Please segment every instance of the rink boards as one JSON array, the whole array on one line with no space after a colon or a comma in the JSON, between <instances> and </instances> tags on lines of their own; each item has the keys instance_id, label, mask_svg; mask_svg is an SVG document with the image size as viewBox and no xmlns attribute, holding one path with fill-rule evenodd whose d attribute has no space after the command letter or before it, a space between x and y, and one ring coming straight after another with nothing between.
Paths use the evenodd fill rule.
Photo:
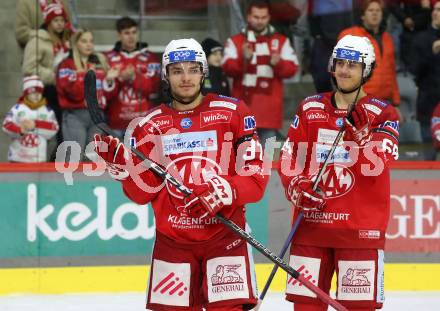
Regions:
<instances>
[{"instance_id":1,"label":"rink boards","mask_svg":"<svg viewBox=\"0 0 440 311\"><path fill-rule=\"evenodd\" d=\"M59 268L32 268L0 269L0 295L21 293L52 294L90 292L140 292L145 291L149 272L149 266L109 266L107 267L81 267ZM440 291L440 264L385 264L385 291ZM272 268L271 264L257 264L256 269L258 288L262 290ZM280 269L273 280L270 290L276 292L284 291L286 280L286 273ZM331 288L335 288L334 281Z\"/></svg>"},{"instance_id":2,"label":"rink boards","mask_svg":"<svg viewBox=\"0 0 440 311\"><path fill-rule=\"evenodd\" d=\"M145 290L151 250L153 244L155 227L154 216L150 206L139 206L129 201L123 194L119 185L106 176L99 168L83 165L63 169L63 173L57 172L53 164L39 165L0 165L0 196L5 198L0 211L0 294L141 291ZM392 171L390 224L387 233L385 280L386 290L424 291L440 290L440 226L440 166L438 162L406 163L398 162ZM276 253L280 250L290 230L290 207L284 196L277 174L272 174L264 200L247 207L247 218L255 238ZM258 285L262 288L271 268L263 256L254 250ZM286 280L285 273L279 270L270 290L283 291Z\"/></svg>"}]
</instances>

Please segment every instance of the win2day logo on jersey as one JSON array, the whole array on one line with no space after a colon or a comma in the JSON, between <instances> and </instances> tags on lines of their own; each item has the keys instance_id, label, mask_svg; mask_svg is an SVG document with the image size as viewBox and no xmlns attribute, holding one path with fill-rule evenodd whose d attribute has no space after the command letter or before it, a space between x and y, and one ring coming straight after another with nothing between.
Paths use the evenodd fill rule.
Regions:
<instances>
[{"instance_id":1,"label":"win2day logo on jersey","mask_svg":"<svg viewBox=\"0 0 440 311\"><path fill-rule=\"evenodd\" d=\"M189 152L214 151L218 150L217 136L216 131L213 130L211 131L193 132L167 135L162 136L161 138L163 149L163 154L166 155L177 154Z\"/></svg>"}]
</instances>

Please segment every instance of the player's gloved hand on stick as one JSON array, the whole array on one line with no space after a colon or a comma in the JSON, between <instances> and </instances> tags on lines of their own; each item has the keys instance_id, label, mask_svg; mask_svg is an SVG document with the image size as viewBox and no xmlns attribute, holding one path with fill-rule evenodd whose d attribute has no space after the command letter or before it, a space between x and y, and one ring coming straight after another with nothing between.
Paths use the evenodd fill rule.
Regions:
<instances>
[{"instance_id":1,"label":"player's gloved hand on stick","mask_svg":"<svg viewBox=\"0 0 440 311\"><path fill-rule=\"evenodd\" d=\"M111 177L118 180L122 180L126 179L129 175L129 173L126 169L128 160L130 155L130 151L123 145L118 138L111 136L102 136L98 134L94 135L95 152L105 161L107 165L107 169Z\"/></svg>"},{"instance_id":2,"label":"player's gloved hand on stick","mask_svg":"<svg viewBox=\"0 0 440 311\"><path fill-rule=\"evenodd\" d=\"M325 193L318 187L314 192L313 187L314 182L308 178L304 176L295 176L291 181L286 191L286 195L289 200L299 209L303 212L314 211L318 211L322 210L325 204Z\"/></svg>"},{"instance_id":3,"label":"player's gloved hand on stick","mask_svg":"<svg viewBox=\"0 0 440 311\"><path fill-rule=\"evenodd\" d=\"M350 116L344 119L345 127L344 140L349 141L355 141L359 146L363 146L371 140L372 136L371 129L371 125L369 119L367 110L363 104L357 104L353 110Z\"/></svg>"},{"instance_id":4,"label":"player's gloved hand on stick","mask_svg":"<svg viewBox=\"0 0 440 311\"><path fill-rule=\"evenodd\" d=\"M186 207L189 215L193 217L199 217L203 215L207 212L212 216L218 213L224 206L231 205L233 202L233 190L231 184L224 178L217 175L214 175L204 183L193 187L193 194L186 199Z\"/></svg>"}]
</instances>

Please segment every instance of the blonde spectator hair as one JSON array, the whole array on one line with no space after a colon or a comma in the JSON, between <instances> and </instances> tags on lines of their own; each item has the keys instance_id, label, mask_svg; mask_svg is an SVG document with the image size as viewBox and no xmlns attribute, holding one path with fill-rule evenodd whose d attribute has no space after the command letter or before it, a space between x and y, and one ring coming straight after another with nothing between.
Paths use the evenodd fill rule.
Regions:
<instances>
[{"instance_id":1,"label":"blonde spectator hair","mask_svg":"<svg viewBox=\"0 0 440 311\"><path fill-rule=\"evenodd\" d=\"M86 29L78 29L71 38L71 43L72 55L75 66L78 71L87 71L88 67L87 65L89 62L94 63L96 67L100 67L106 71L108 70L108 66L104 56L102 54L93 52L84 62L82 59L80 53L77 46L78 42L84 34L89 33L93 36L93 34L90 30Z\"/></svg>"}]
</instances>

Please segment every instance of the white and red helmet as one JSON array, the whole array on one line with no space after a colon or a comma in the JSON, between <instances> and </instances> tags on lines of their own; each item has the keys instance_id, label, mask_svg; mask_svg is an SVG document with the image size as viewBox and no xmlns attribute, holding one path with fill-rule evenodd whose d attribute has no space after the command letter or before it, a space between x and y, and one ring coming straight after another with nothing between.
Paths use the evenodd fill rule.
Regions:
<instances>
[{"instance_id":1,"label":"white and red helmet","mask_svg":"<svg viewBox=\"0 0 440 311\"><path fill-rule=\"evenodd\" d=\"M166 69L168 65L173 63L188 62L197 62L201 64L204 76L207 77L208 75L208 65L207 61L206 56L201 45L194 39L190 38L191 39L182 39L172 40L166 47L162 57L162 65L161 76L163 80L166 80Z\"/></svg>"},{"instance_id":2,"label":"white and red helmet","mask_svg":"<svg viewBox=\"0 0 440 311\"><path fill-rule=\"evenodd\" d=\"M338 41L336 45L333 50L332 54L329 61L328 70L334 73L335 69L335 60L339 59L357 62L364 64L363 73L363 79L366 80L370 77L373 71L375 64L375 54L373 45L367 37L356 36L350 35L346 35Z\"/></svg>"}]
</instances>

